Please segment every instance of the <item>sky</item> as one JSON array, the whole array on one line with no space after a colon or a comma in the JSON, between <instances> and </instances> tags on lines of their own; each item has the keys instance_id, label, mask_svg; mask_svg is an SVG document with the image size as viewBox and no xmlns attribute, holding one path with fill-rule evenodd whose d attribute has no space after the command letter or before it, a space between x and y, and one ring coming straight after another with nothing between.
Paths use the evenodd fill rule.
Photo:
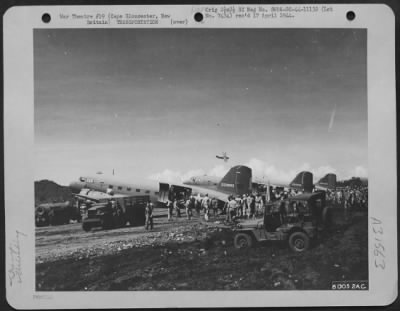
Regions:
<instances>
[{"instance_id":1,"label":"sky","mask_svg":"<svg viewBox=\"0 0 400 311\"><path fill-rule=\"evenodd\" d=\"M367 109L366 30L360 29L35 29L34 37L35 180L48 179L65 185L83 175L101 171L134 180L148 179L169 181L204 174L223 176L230 166L244 164L252 167L254 176L264 179L286 181L302 170L311 170L317 178L328 172L335 172L339 179L355 176L367 177ZM226 151L230 159L226 164L214 156Z\"/></svg>"}]
</instances>

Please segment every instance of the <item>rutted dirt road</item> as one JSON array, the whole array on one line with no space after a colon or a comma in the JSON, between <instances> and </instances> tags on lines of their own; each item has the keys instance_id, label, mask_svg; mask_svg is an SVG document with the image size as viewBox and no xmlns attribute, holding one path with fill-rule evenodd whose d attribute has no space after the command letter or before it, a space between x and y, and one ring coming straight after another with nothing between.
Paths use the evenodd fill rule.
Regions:
<instances>
[{"instance_id":1,"label":"rutted dirt road","mask_svg":"<svg viewBox=\"0 0 400 311\"><path fill-rule=\"evenodd\" d=\"M367 219L365 215L360 214L353 218L353 224L337 226L328 232L305 253L295 254L288 249L286 243L268 242L248 250L238 250L233 247L233 236L229 229L222 228L214 221L221 221L222 217L206 223L196 216L190 221L183 217L168 222L163 212L159 212L159 217L155 218L155 230L145 231L143 227L129 227L112 230L99 230L87 233L82 230L80 224L38 228L36 232L36 262L37 290L217 290L237 289L256 290L281 289L329 289L333 280L368 280L367 241Z\"/></svg>"}]
</instances>

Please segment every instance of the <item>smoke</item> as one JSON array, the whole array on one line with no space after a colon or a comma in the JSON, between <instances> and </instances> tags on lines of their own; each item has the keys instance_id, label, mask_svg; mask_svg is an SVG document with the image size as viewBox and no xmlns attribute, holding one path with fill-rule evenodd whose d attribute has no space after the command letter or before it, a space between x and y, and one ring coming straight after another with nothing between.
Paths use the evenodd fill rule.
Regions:
<instances>
[{"instance_id":1,"label":"smoke","mask_svg":"<svg viewBox=\"0 0 400 311\"><path fill-rule=\"evenodd\" d=\"M328 128L328 132L332 132L333 128L334 121L336 112L336 106L337 108L336 103L332 112Z\"/></svg>"}]
</instances>

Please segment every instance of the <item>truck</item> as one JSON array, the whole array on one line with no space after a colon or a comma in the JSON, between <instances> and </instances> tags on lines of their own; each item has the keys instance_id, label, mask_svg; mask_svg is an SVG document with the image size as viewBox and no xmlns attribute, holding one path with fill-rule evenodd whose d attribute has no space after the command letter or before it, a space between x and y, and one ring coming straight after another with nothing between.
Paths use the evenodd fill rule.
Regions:
<instances>
[{"instance_id":1,"label":"truck","mask_svg":"<svg viewBox=\"0 0 400 311\"><path fill-rule=\"evenodd\" d=\"M87 232L96 227L100 227L104 229L111 229L125 226L129 222L130 226L139 225L145 225L145 208L150 199L149 195L136 196L118 195L120 194L108 195L104 194L102 198L91 202L86 201L83 208L81 205L82 217L82 229Z\"/></svg>"},{"instance_id":2,"label":"truck","mask_svg":"<svg viewBox=\"0 0 400 311\"><path fill-rule=\"evenodd\" d=\"M61 202L45 203L38 205L35 209L35 223L37 227L42 226L55 225L68 224L71 220L80 221L80 214L69 201L65 202Z\"/></svg>"},{"instance_id":3,"label":"truck","mask_svg":"<svg viewBox=\"0 0 400 311\"><path fill-rule=\"evenodd\" d=\"M309 249L311 240L317 237L318 233L330 226L330 207L326 206L326 195L324 191L317 191L319 192L301 194L284 200L266 204L264 210L263 219L244 220L237 223L234 229L234 246L239 249L250 247L256 243L264 241L287 241L291 250L295 252L303 252Z\"/></svg>"}]
</instances>

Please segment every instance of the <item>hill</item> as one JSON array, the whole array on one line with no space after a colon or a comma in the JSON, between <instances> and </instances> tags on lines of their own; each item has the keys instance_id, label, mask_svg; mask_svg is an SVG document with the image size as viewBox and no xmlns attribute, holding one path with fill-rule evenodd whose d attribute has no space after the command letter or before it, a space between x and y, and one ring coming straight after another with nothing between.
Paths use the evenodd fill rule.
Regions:
<instances>
[{"instance_id":1,"label":"hill","mask_svg":"<svg viewBox=\"0 0 400 311\"><path fill-rule=\"evenodd\" d=\"M42 180L38 181L35 181L34 185L35 187L35 205L46 203L60 202L71 201L73 197L69 187L65 186L61 186L54 182L49 180Z\"/></svg>"}]
</instances>

